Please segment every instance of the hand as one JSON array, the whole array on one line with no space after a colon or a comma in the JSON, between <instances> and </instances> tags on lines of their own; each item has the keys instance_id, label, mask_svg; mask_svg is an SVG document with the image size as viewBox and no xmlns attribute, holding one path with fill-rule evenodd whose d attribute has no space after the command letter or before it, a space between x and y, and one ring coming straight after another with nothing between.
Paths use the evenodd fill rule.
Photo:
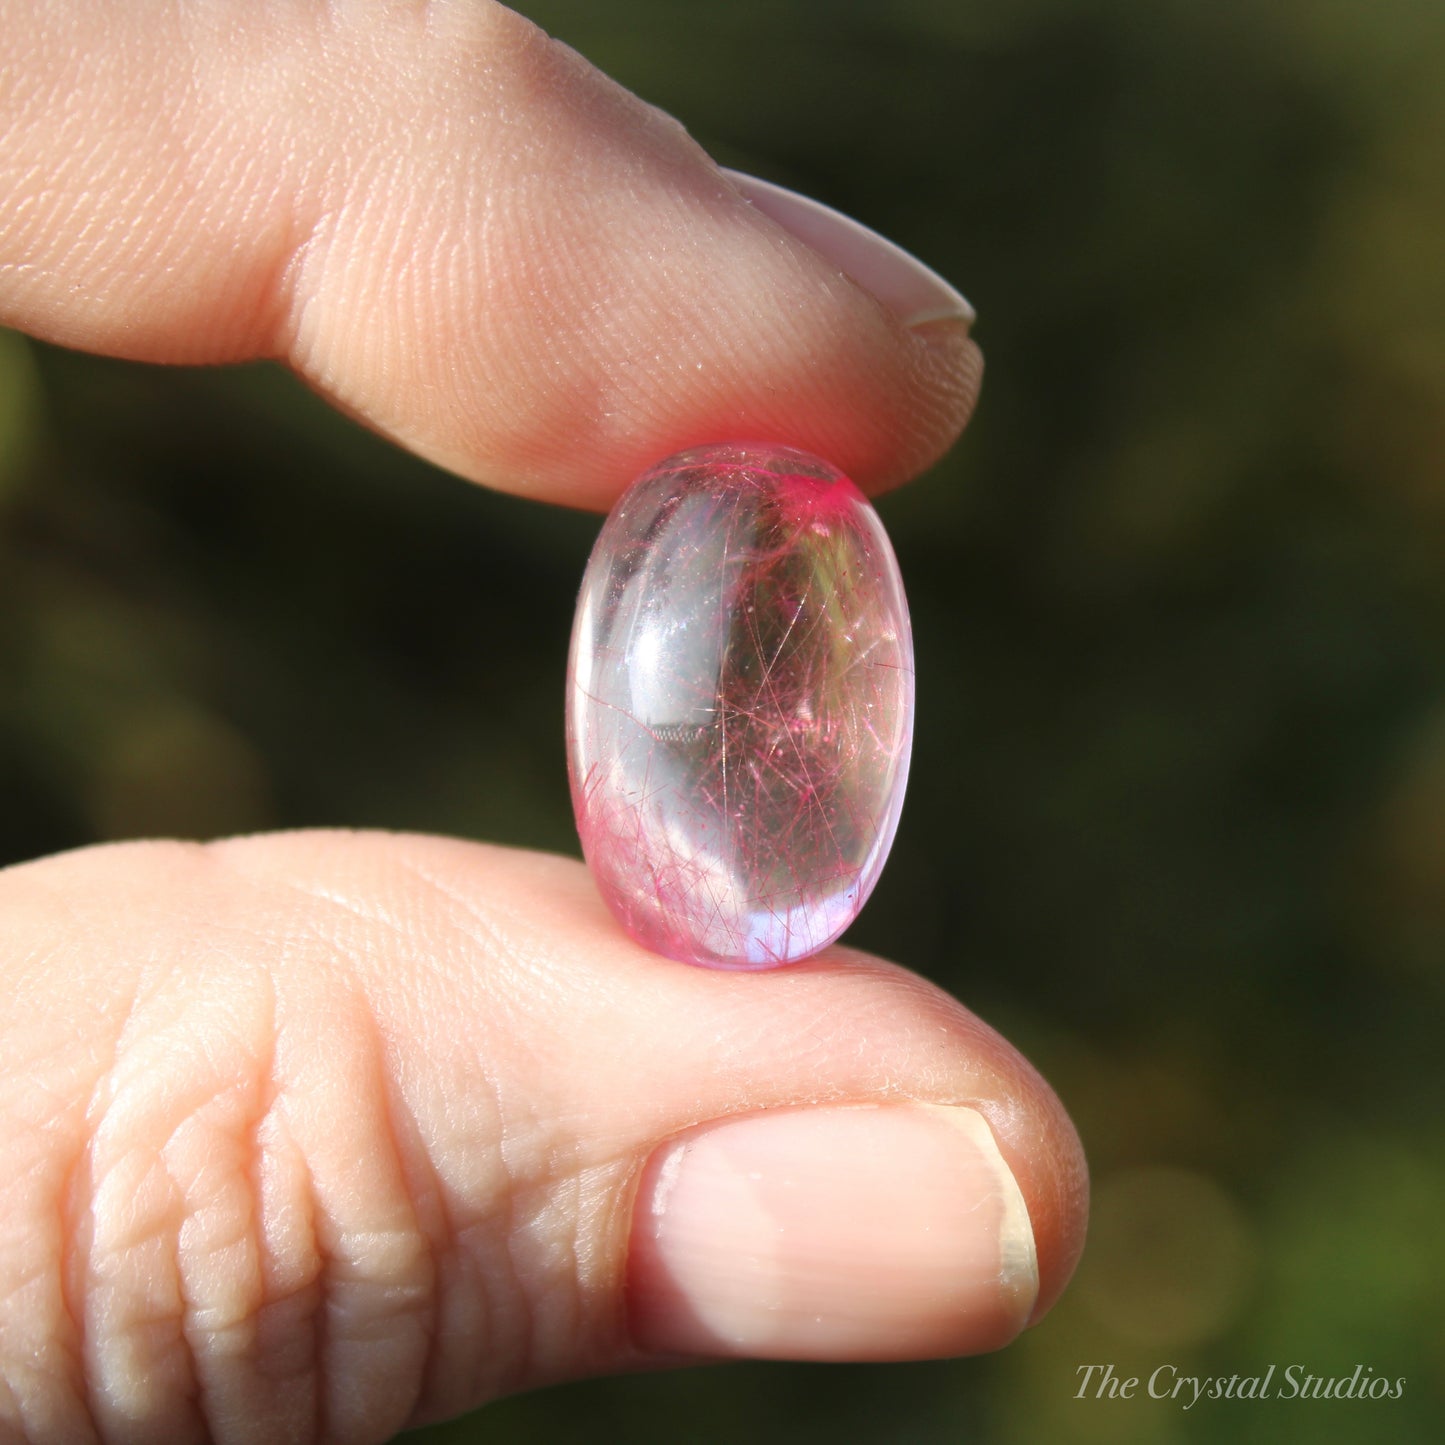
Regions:
<instances>
[{"instance_id":1,"label":"hand","mask_svg":"<svg viewBox=\"0 0 1445 1445\"><path fill-rule=\"evenodd\" d=\"M548 1380L714 1355L881 1360L993 1349L1047 1309L1067 1281L1082 1240L1087 1185L1076 1137L1049 1089L1014 1050L955 1002L899 968L840 948L777 973L734 975L686 968L646 954L621 935L575 862L439 839L311 832L199 845L146 843L85 850L0 873L0 1210L0 1441L373 1439ZM947 448L971 409L980 363L954 293L894 253L771 192L723 177L681 131L505 9L476 0L368 5L199 0L118 7L0 3L0 320L54 341L153 361L213 362L274 355L366 422L461 475L546 500L602 508L642 466L685 445L736 435L791 442L829 457L873 491L908 478Z\"/></svg>"}]
</instances>

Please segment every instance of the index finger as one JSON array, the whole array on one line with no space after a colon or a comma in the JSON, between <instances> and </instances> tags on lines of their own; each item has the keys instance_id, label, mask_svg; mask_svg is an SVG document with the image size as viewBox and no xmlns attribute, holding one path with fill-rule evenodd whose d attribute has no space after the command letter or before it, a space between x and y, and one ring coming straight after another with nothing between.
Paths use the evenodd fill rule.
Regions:
<instances>
[{"instance_id":1,"label":"index finger","mask_svg":"<svg viewBox=\"0 0 1445 1445\"><path fill-rule=\"evenodd\" d=\"M919 472L951 444L973 407L981 367L965 304L913 305L917 286L888 284L885 254L755 190L756 205L667 117L647 106L512 12L487 0L342 6L302 0L259 8L236 0L98 7L71 0L42 8L0 3L0 321L64 344L150 361L221 362L268 356L285 360L338 405L433 462L497 488L573 505L604 508L644 465L689 445L731 438L791 443L825 456L874 492Z\"/></svg>"}]
</instances>

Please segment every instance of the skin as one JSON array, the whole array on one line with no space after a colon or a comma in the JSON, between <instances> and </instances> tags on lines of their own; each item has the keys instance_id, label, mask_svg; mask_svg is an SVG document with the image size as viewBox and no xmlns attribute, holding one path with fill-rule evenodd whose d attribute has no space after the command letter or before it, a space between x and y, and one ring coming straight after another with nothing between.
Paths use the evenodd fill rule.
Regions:
<instances>
[{"instance_id":1,"label":"skin","mask_svg":"<svg viewBox=\"0 0 1445 1445\"><path fill-rule=\"evenodd\" d=\"M764 1109L900 1099L971 1104L986 1117L1027 1201L1040 1267L1039 1318L1063 1290L1082 1244L1088 1186L1076 1135L1054 1095L1019 1053L954 1000L897 966L839 948L777 973L737 975L681 967L644 952L618 931L579 863L458 841L380 834L294 833L207 844L148 842L82 850L0 872L0 1283L0 1441L374 1440L546 1381L672 1363L630 1341L624 1301L631 1201L658 1143L697 1123ZM680 129L507 10L480 0L415 3L0 0L0 322L62 344L151 361L194 363L276 357L362 422L464 477L549 502L603 508L656 457L721 436L780 440L829 456L872 492L902 482L940 456L968 419L980 363L962 320L908 328L824 259L748 205Z\"/></svg>"}]
</instances>

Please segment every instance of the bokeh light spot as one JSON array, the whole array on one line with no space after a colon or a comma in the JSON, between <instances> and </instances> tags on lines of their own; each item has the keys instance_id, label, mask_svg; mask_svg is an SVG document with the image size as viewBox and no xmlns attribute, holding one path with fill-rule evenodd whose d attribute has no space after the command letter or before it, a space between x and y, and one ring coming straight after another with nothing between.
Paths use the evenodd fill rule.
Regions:
<instances>
[{"instance_id":1,"label":"bokeh light spot","mask_svg":"<svg viewBox=\"0 0 1445 1445\"><path fill-rule=\"evenodd\" d=\"M1096 1190L1090 1245L1078 1280L1082 1300L1099 1323L1128 1341L1147 1342L1157 1348L1189 1348L1221 1335L1235 1320L1249 1293L1256 1255L1254 1232L1239 1205L1219 1184L1202 1172L1180 1168L1154 1166L1126 1168L1104 1179Z\"/></svg>"}]
</instances>

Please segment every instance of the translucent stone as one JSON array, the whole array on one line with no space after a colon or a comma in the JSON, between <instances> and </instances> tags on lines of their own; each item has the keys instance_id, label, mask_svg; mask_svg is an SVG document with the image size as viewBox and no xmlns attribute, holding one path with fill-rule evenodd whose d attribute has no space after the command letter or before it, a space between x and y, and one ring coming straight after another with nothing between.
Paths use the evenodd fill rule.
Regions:
<instances>
[{"instance_id":1,"label":"translucent stone","mask_svg":"<svg viewBox=\"0 0 1445 1445\"><path fill-rule=\"evenodd\" d=\"M854 484L833 467L802 452L776 446L726 444L671 457L642 476L620 499L600 533L584 576L572 639L567 728L572 791L583 850L604 898L628 932L646 947L681 961L727 968L761 968L806 957L836 939L860 911L881 872L901 811L910 757L914 688L911 631L896 559L876 513Z\"/></svg>"}]
</instances>

